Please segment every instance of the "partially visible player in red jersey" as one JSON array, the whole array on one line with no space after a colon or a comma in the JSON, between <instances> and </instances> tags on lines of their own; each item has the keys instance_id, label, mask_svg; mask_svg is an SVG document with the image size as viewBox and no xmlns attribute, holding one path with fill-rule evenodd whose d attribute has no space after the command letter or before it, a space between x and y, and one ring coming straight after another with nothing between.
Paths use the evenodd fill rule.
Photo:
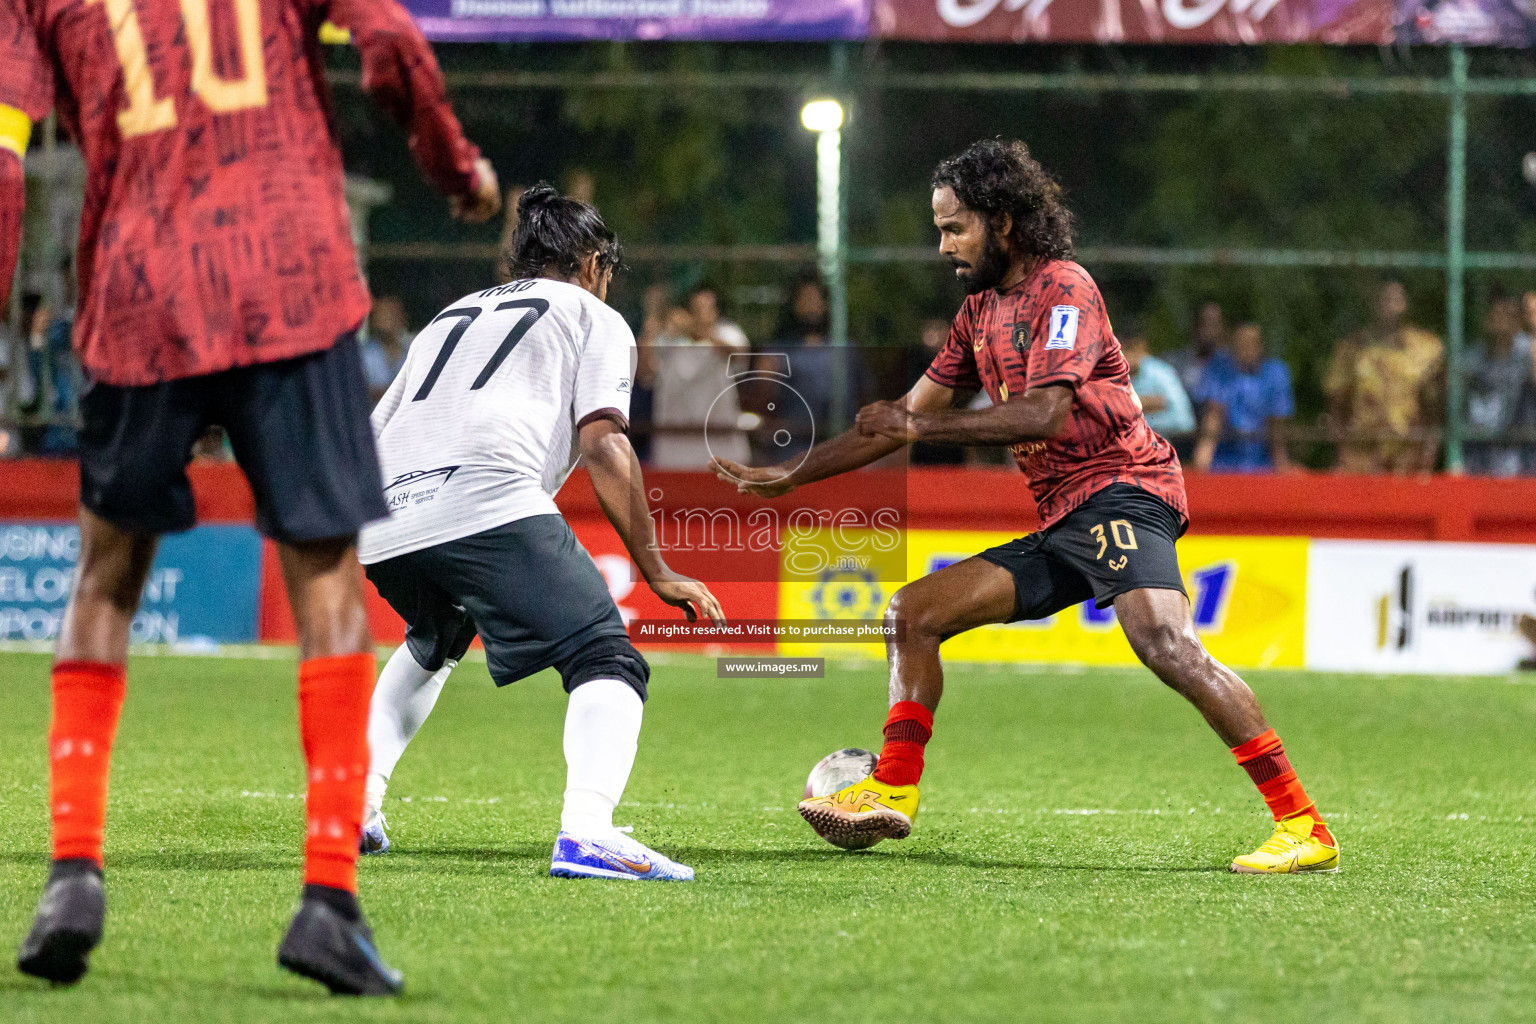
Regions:
<instances>
[{"instance_id":1,"label":"partially visible player in red jersey","mask_svg":"<svg viewBox=\"0 0 1536 1024\"><path fill-rule=\"evenodd\" d=\"M891 707L875 774L832 795L800 803L801 813L818 833L842 845L861 846L908 835L918 808L923 755L943 688L940 643L958 633L984 625L1047 617L1092 598L1100 609L1112 606L1137 657L1198 709L1259 787L1277 822L1274 835L1254 852L1234 859L1232 871L1263 873L1337 870L1338 846L1301 784L1247 684L1207 653L1195 633L1174 547L1189 524L1181 468L1172 447L1147 425L1096 284L1072 258L1072 221L1055 183L1019 142L981 141L936 170L931 200L944 254L969 293L944 348L906 398L862 408L852 431L813 449L801 467L750 468L717 459L718 474L743 492L769 497L867 464L911 442L1009 446L1035 492L1041 530L940 570L897 591L885 614L905 623L905 640L888 644ZM982 411L953 410L955 389L984 389L995 404Z\"/></svg>"},{"instance_id":2,"label":"partially visible player in red jersey","mask_svg":"<svg viewBox=\"0 0 1536 1024\"><path fill-rule=\"evenodd\" d=\"M21 971L68 984L82 976L104 925L103 840L111 747L124 698L129 630L161 533L190 529L196 515L186 469L194 442L211 423L223 426L255 494L258 528L276 541L300 639L299 703L308 779L303 900L279 951L280 964L344 994L387 994L400 990L400 975L382 963L357 904L355 872L368 754L365 729L375 667L354 547L359 527L387 515L355 332L371 304L357 267L317 36L325 20L348 31L363 56L363 87L406 126L419 164L463 220L484 221L500 209L495 174L460 130L430 47L395 0L0 0L0 307L15 269L23 197L21 163L32 123L54 110L84 152L88 173L78 261L81 299L75 341L89 383L81 399L81 551L78 576L57 642L49 742L54 859L37 917L19 952Z\"/></svg>"}]
</instances>

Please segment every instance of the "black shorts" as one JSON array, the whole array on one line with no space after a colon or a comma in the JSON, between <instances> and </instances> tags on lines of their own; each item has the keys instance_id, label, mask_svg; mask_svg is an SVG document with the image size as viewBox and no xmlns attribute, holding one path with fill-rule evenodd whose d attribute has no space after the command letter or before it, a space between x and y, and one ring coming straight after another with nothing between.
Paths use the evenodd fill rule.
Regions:
<instances>
[{"instance_id":1,"label":"black shorts","mask_svg":"<svg viewBox=\"0 0 1536 1024\"><path fill-rule=\"evenodd\" d=\"M328 349L300 357L152 385L125 387L89 382L81 396L80 466L82 506L124 530L157 534L190 529L197 521L187 469L195 443L211 425L222 426L255 496L257 528L277 541L296 542L351 536L365 523L388 516L371 425L368 395L356 337L349 332Z\"/></svg>"},{"instance_id":2,"label":"black shorts","mask_svg":"<svg viewBox=\"0 0 1536 1024\"><path fill-rule=\"evenodd\" d=\"M478 631L486 650L489 673L500 687L552 666L560 670L567 690L598 676L583 674L584 667L602 662L612 669L612 657L594 659L594 652L602 652L639 665L620 664L614 672L643 694L649 668L629 642L627 631L603 576L559 514L528 517L471 536L411 552L366 566L366 574L384 599L407 623L406 643L418 665L435 672L447 660L460 660Z\"/></svg>"},{"instance_id":3,"label":"black shorts","mask_svg":"<svg viewBox=\"0 0 1536 1024\"><path fill-rule=\"evenodd\" d=\"M978 557L1006 569L1015 579L1017 602L1011 621L1042 619L1093 598L1101 610L1120 595L1136 589L1168 589L1185 593L1174 545L1188 525L1179 513L1160 499L1133 485L1116 483L1094 494L1089 500L1049 528L980 553Z\"/></svg>"}]
</instances>

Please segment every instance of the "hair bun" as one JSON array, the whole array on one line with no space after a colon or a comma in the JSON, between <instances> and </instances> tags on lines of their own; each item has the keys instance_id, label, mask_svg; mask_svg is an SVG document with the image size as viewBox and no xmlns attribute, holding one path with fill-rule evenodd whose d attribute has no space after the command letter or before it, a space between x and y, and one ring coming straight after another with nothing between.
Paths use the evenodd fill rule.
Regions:
<instances>
[{"instance_id":1,"label":"hair bun","mask_svg":"<svg viewBox=\"0 0 1536 1024\"><path fill-rule=\"evenodd\" d=\"M518 212L520 217L526 216L560 198L559 192L550 183L541 181L523 192L518 202Z\"/></svg>"}]
</instances>

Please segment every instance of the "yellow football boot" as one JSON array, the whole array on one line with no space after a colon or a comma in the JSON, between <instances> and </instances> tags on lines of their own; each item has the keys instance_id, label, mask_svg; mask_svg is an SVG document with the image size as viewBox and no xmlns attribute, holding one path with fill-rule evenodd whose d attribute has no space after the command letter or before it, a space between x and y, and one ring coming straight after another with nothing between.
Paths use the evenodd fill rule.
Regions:
<instances>
[{"instance_id":1,"label":"yellow football boot","mask_svg":"<svg viewBox=\"0 0 1536 1024\"><path fill-rule=\"evenodd\" d=\"M891 786L880 782L871 775L828 796L806 799L798 805L799 813L822 839L845 849L864 849L886 839L903 839L909 835L918 810L920 795L917 785Z\"/></svg>"},{"instance_id":2,"label":"yellow football boot","mask_svg":"<svg viewBox=\"0 0 1536 1024\"><path fill-rule=\"evenodd\" d=\"M1318 822L1313 816L1302 813L1294 815L1276 823L1274 834L1253 852L1235 858L1229 869L1235 873L1272 874L1293 873L1333 873L1339 870L1339 851L1337 844L1329 845L1312 834Z\"/></svg>"}]
</instances>

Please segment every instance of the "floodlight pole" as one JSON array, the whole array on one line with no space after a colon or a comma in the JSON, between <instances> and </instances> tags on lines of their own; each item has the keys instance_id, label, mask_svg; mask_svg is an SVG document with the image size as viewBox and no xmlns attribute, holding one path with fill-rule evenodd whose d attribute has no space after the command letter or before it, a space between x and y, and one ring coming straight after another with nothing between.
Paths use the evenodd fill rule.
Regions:
<instances>
[{"instance_id":1,"label":"floodlight pole","mask_svg":"<svg viewBox=\"0 0 1536 1024\"><path fill-rule=\"evenodd\" d=\"M1446 370L1447 378L1445 427L1446 471L1460 474L1464 469L1463 436L1463 384L1462 373L1464 348L1466 167L1468 58L1464 46L1457 44L1450 49L1450 110L1448 156L1446 282L1447 347Z\"/></svg>"},{"instance_id":2,"label":"floodlight pole","mask_svg":"<svg viewBox=\"0 0 1536 1024\"><path fill-rule=\"evenodd\" d=\"M846 222L847 199L843 183L842 156L842 130L819 132L817 148L818 212L818 252L820 273L827 287L829 303L829 340L834 349L832 363L830 423L827 436L834 436L847 428L853 411L848 408L849 358L847 272L848 260ZM835 95L847 111L848 54L846 42L833 42L831 50L831 76Z\"/></svg>"}]
</instances>

